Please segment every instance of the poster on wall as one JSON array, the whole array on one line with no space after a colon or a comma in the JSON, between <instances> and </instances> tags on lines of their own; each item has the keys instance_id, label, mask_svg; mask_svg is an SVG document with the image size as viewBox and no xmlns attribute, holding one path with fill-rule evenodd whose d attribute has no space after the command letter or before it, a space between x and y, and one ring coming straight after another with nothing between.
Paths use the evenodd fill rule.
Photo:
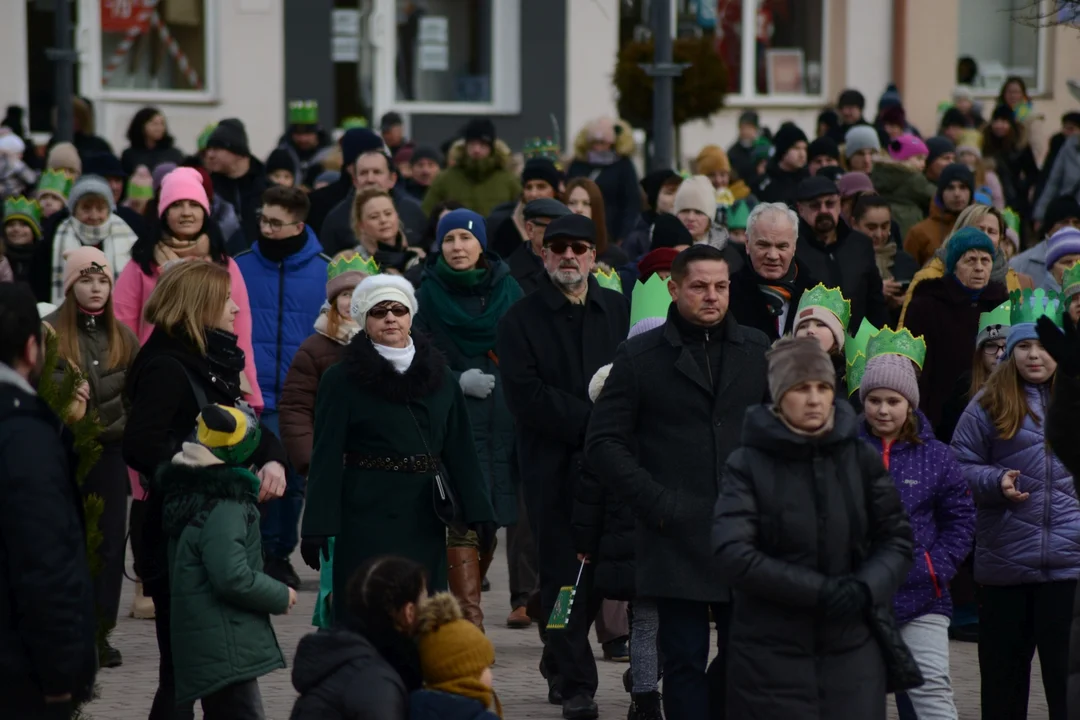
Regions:
<instances>
[{"instance_id":1,"label":"poster on wall","mask_svg":"<svg viewBox=\"0 0 1080 720\"><path fill-rule=\"evenodd\" d=\"M102 32L141 34L148 30L157 0L100 0L100 16Z\"/></svg>"},{"instance_id":2,"label":"poster on wall","mask_svg":"<svg viewBox=\"0 0 1080 720\"><path fill-rule=\"evenodd\" d=\"M423 16L419 22L418 53L417 64L420 71L444 72L449 70L449 19L444 16Z\"/></svg>"},{"instance_id":3,"label":"poster on wall","mask_svg":"<svg viewBox=\"0 0 1080 720\"><path fill-rule=\"evenodd\" d=\"M805 66L804 53L802 49L788 48L770 48L765 51L767 78L767 90L769 94L801 94L805 92Z\"/></svg>"}]
</instances>

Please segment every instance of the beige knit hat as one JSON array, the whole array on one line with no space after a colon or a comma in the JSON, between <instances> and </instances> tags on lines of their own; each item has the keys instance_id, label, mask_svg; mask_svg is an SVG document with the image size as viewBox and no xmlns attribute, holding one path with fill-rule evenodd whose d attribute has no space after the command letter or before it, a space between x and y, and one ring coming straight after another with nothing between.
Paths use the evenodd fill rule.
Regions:
<instances>
[{"instance_id":1,"label":"beige knit hat","mask_svg":"<svg viewBox=\"0 0 1080 720\"><path fill-rule=\"evenodd\" d=\"M715 218L717 209L714 189L710 180L703 175L694 175L681 183L675 197L674 215L685 209L695 210L704 214L711 220Z\"/></svg>"},{"instance_id":2,"label":"beige knit hat","mask_svg":"<svg viewBox=\"0 0 1080 720\"><path fill-rule=\"evenodd\" d=\"M797 385L810 381L823 381L835 389L836 381L836 373L831 358L821 347L819 342L811 337L797 337L785 336L777 341L767 353L769 390L773 403L779 403L784 394Z\"/></svg>"}]
</instances>

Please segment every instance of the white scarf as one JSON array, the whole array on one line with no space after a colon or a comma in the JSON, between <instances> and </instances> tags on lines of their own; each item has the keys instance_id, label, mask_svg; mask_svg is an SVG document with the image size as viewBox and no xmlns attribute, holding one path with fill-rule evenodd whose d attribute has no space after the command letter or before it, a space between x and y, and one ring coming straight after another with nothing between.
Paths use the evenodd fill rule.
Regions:
<instances>
[{"instance_id":1,"label":"white scarf","mask_svg":"<svg viewBox=\"0 0 1080 720\"><path fill-rule=\"evenodd\" d=\"M404 374L410 367L415 355L415 345L410 336L408 345L404 348L395 348L383 345L372 341L373 346L378 353L384 358L391 363L397 373Z\"/></svg>"},{"instance_id":2,"label":"white scarf","mask_svg":"<svg viewBox=\"0 0 1080 720\"><path fill-rule=\"evenodd\" d=\"M64 253L84 245L100 246L114 274L117 279L131 257L131 250L137 239L136 235L120 217L113 213L103 225L95 227L88 226L73 217L69 217L60 224L56 231L52 247L51 302L59 305L64 299L63 279L64 275Z\"/></svg>"}]
</instances>

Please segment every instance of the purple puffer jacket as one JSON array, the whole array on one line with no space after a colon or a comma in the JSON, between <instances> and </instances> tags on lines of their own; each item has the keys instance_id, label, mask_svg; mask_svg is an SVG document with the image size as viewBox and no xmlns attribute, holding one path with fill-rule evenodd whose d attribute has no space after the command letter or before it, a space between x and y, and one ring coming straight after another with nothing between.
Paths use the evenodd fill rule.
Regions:
<instances>
[{"instance_id":1,"label":"purple puffer jacket","mask_svg":"<svg viewBox=\"0 0 1080 720\"><path fill-rule=\"evenodd\" d=\"M974 578L980 584L1000 586L1076 579L1080 571L1080 507L1071 475L1049 448L1045 440L1043 426L1029 415L1013 439L1000 439L986 412L979 404L981 392L967 405L953 436L952 446L977 505L976 552ZM1039 418L1044 418L1050 395L1050 384L1032 385L1025 383L1025 394L1030 410ZM999 485L1006 470L1020 470L1017 489L1031 494L1027 500L1018 503L1006 500Z\"/></svg>"},{"instance_id":2,"label":"purple puffer jacket","mask_svg":"<svg viewBox=\"0 0 1080 720\"><path fill-rule=\"evenodd\" d=\"M936 439L929 422L921 412L917 412L921 444L894 441L885 452L881 439L871 434L864 418L860 423L860 436L881 454L909 515L915 541L914 562L906 580L894 597L894 607L897 620L901 625L928 614L952 615L952 603L947 588L958 567L971 552L975 526L975 508L960 468L948 446Z\"/></svg>"}]
</instances>

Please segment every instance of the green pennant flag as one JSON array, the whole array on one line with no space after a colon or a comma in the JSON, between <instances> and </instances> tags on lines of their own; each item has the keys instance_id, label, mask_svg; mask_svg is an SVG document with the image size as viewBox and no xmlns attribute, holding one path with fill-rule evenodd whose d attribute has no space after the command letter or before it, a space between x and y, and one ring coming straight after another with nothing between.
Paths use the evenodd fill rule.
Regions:
<instances>
[{"instance_id":1,"label":"green pennant flag","mask_svg":"<svg viewBox=\"0 0 1080 720\"><path fill-rule=\"evenodd\" d=\"M547 630L565 630L569 622L578 584L579 584L585 565L584 561L580 565L578 576L573 586L563 586L560 590L547 624Z\"/></svg>"}]
</instances>

